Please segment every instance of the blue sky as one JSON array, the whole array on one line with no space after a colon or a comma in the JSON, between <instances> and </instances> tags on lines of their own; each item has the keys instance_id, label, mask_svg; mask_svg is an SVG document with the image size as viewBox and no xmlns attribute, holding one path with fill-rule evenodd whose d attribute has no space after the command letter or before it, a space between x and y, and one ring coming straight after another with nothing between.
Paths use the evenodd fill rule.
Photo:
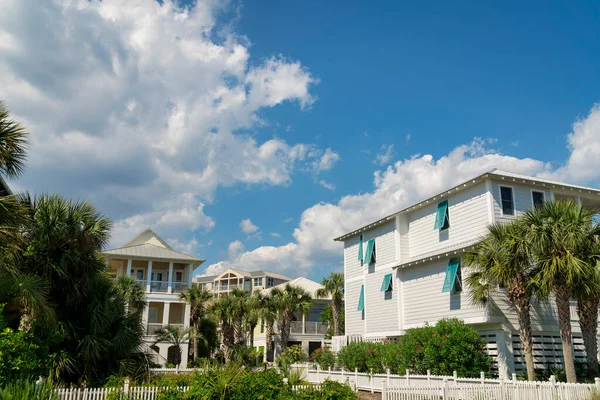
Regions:
<instances>
[{"instance_id":1,"label":"blue sky","mask_svg":"<svg viewBox=\"0 0 600 400\"><path fill-rule=\"evenodd\" d=\"M89 2L63 8L31 1L9 0L0 22L0 88L0 96L32 132L33 144L28 172L12 186L35 191L55 191L92 201L115 221L114 246L148 226L181 250L204 257L211 273L229 267L275 270L293 277L303 275L316 280L342 265L342 246L331 241L334 237L492 167L596 186L600 183L600 110L595 104L600 101L600 6L595 2L504 2L501 6L476 2L343 2L245 1L222 5L200 2L183 5L151 0Z\"/></svg>"}]
</instances>

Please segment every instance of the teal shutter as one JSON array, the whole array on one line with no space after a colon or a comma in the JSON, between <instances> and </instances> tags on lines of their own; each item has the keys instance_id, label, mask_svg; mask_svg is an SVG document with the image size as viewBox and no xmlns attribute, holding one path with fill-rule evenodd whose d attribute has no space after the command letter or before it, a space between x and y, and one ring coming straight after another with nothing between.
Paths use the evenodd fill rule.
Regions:
<instances>
[{"instance_id":1,"label":"teal shutter","mask_svg":"<svg viewBox=\"0 0 600 400\"><path fill-rule=\"evenodd\" d=\"M390 273L391 274L386 274L384 277L380 291L383 292L385 292L392 289L392 284L391 286L392 280L392 274Z\"/></svg>"},{"instance_id":2,"label":"teal shutter","mask_svg":"<svg viewBox=\"0 0 600 400\"><path fill-rule=\"evenodd\" d=\"M358 304L357 311L364 311L364 285L361 285L361 289Z\"/></svg>"},{"instance_id":3,"label":"teal shutter","mask_svg":"<svg viewBox=\"0 0 600 400\"><path fill-rule=\"evenodd\" d=\"M368 241L365 257L364 259L364 263L369 264L376 262L375 251L375 239L372 239Z\"/></svg>"},{"instance_id":4,"label":"teal shutter","mask_svg":"<svg viewBox=\"0 0 600 400\"><path fill-rule=\"evenodd\" d=\"M452 258L449 262L446 272L446 274L442 290L442 293L447 292L451 292L454 287L459 266L459 258Z\"/></svg>"},{"instance_id":5,"label":"teal shutter","mask_svg":"<svg viewBox=\"0 0 600 400\"><path fill-rule=\"evenodd\" d=\"M447 221L448 201L446 200L438 204L437 212L434 226L434 230L444 229Z\"/></svg>"},{"instance_id":6,"label":"teal shutter","mask_svg":"<svg viewBox=\"0 0 600 400\"><path fill-rule=\"evenodd\" d=\"M363 255L363 237L364 236L360 235L359 242L358 259L358 260L362 262L364 258Z\"/></svg>"}]
</instances>

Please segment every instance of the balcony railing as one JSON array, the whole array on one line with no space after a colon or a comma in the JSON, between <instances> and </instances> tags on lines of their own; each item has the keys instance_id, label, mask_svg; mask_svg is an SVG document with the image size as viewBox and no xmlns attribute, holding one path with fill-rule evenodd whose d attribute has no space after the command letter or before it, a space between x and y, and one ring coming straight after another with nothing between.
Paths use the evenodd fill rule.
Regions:
<instances>
[{"instance_id":1,"label":"balcony railing","mask_svg":"<svg viewBox=\"0 0 600 400\"><path fill-rule=\"evenodd\" d=\"M316 322L306 321L304 325L304 330L302 321L292 321L290 325L290 333L295 334L301 334L322 335L326 334L328 328L328 324L320 322Z\"/></svg>"},{"instance_id":2,"label":"balcony railing","mask_svg":"<svg viewBox=\"0 0 600 400\"><path fill-rule=\"evenodd\" d=\"M182 292L185 288L189 286L190 285L186 282L172 282L172 292L178 292L176 293Z\"/></svg>"},{"instance_id":3,"label":"balcony railing","mask_svg":"<svg viewBox=\"0 0 600 400\"><path fill-rule=\"evenodd\" d=\"M168 290L168 282L166 281L151 281L151 292L167 292Z\"/></svg>"},{"instance_id":4,"label":"balcony railing","mask_svg":"<svg viewBox=\"0 0 600 400\"><path fill-rule=\"evenodd\" d=\"M244 284L231 284L227 285L221 285L217 286L217 290L220 291L229 291L235 289L245 290L249 291L251 288L252 287L248 287L244 288Z\"/></svg>"},{"instance_id":5,"label":"balcony railing","mask_svg":"<svg viewBox=\"0 0 600 400\"><path fill-rule=\"evenodd\" d=\"M147 326L147 335L151 336L156 335L157 335L160 330L164 328L165 324L164 326L162 323L148 323ZM184 324L180 324L172 323L168 325L174 326L178 326L183 327Z\"/></svg>"}]
</instances>

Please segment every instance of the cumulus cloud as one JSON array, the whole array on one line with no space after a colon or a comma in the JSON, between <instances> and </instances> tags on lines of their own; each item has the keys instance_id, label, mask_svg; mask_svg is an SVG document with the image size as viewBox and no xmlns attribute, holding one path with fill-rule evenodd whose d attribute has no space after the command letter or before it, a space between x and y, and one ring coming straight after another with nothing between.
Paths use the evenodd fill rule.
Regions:
<instances>
[{"instance_id":1,"label":"cumulus cloud","mask_svg":"<svg viewBox=\"0 0 600 400\"><path fill-rule=\"evenodd\" d=\"M329 190L334 191L335 189L335 185L331 184L324 180L320 180L319 183L320 185Z\"/></svg>"},{"instance_id":2,"label":"cumulus cloud","mask_svg":"<svg viewBox=\"0 0 600 400\"><path fill-rule=\"evenodd\" d=\"M280 237L281 235L279 233L275 232L271 232L270 235L273 237Z\"/></svg>"},{"instance_id":3,"label":"cumulus cloud","mask_svg":"<svg viewBox=\"0 0 600 400\"><path fill-rule=\"evenodd\" d=\"M305 110L317 100L310 90L318 81L300 62L274 55L261 62L250 62L249 41L218 21L223 6L208 0L198 0L191 6L181 6L175 0L74 0L39 1L31 0L5 0L0 15L0 85L3 99L32 134L32 146L27 171L18 185L37 191L58 191L66 195L92 200L110 216L117 220L113 244L118 244L137 229L150 225L164 235L182 243L194 229L211 229L215 222L202 212L202 205L211 202L217 187L239 184L288 185L297 171L317 173L331 168L339 157L334 151L308 143L290 143L276 137L262 142L244 132L270 123L261 118L259 111L285 103L295 103ZM179 220L181 228L175 232L171 228Z\"/></svg>"},{"instance_id":4,"label":"cumulus cloud","mask_svg":"<svg viewBox=\"0 0 600 400\"><path fill-rule=\"evenodd\" d=\"M256 232L259 230L258 226L254 225L250 219L249 218L241 221L239 225L243 233L247 234L251 234Z\"/></svg>"},{"instance_id":5,"label":"cumulus cloud","mask_svg":"<svg viewBox=\"0 0 600 400\"><path fill-rule=\"evenodd\" d=\"M394 146L395 145L392 144L388 145L382 145L380 149L380 151L376 156L376 160L375 158L374 163L379 165L382 166L388 164L393 159L394 155Z\"/></svg>"}]
</instances>

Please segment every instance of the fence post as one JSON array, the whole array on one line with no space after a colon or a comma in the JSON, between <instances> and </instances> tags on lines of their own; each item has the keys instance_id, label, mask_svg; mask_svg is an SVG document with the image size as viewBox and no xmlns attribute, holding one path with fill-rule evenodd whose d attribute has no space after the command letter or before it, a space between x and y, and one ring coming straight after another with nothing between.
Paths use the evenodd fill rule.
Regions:
<instances>
[{"instance_id":1,"label":"fence post","mask_svg":"<svg viewBox=\"0 0 600 400\"><path fill-rule=\"evenodd\" d=\"M125 379L124 383L124 387L123 390L126 395L129 394L129 379Z\"/></svg>"},{"instance_id":2,"label":"fence post","mask_svg":"<svg viewBox=\"0 0 600 400\"><path fill-rule=\"evenodd\" d=\"M500 398L503 399L505 398L505 392L504 381L501 377L499 380L500 390Z\"/></svg>"},{"instance_id":3,"label":"fence post","mask_svg":"<svg viewBox=\"0 0 600 400\"><path fill-rule=\"evenodd\" d=\"M600 378L596 377L595 379L595 383L597 391L600 393Z\"/></svg>"},{"instance_id":4,"label":"fence post","mask_svg":"<svg viewBox=\"0 0 600 400\"><path fill-rule=\"evenodd\" d=\"M175 373L178 374L179 374L179 365L180 364L176 365L176 369Z\"/></svg>"},{"instance_id":5,"label":"fence post","mask_svg":"<svg viewBox=\"0 0 600 400\"><path fill-rule=\"evenodd\" d=\"M356 388L358 388L358 370L359 369L355 368L355 374L354 372L355 378Z\"/></svg>"},{"instance_id":6,"label":"fence post","mask_svg":"<svg viewBox=\"0 0 600 400\"><path fill-rule=\"evenodd\" d=\"M406 369L406 374L405 372L406 380L406 385L409 386L410 384L410 370L408 369Z\"/></svg>"},{"instance_id":7,"label":"fence post","mask_svg":"<svg viewBox=\"0 0 600 400\"><path fill-rule=\"evenodd\" d=\"M517 375L516 373L512 373L512 383L515 384L517 383Z\"/></svg>"},{"instance_id":8,"label":"fence post","mask_svg":"<svg viewBox=\"0 0 600 400\"><path fill-rule=\"evenodd\" d=\"M371 367L370 371L370 375L371 389L371 393L374 393L374 381L373 370Z\"/></svg>"},{"instance_id":9,"label":"fence post","mask_svg":"<svg viewBox=\"0 0 600 400\"><path fill-rule=\"evenodd\" d=\"M331 366L329 366L328 369L328 379L331 379Z\"/></svg>"},{"instance_id":10,"label":"fence post","mask_svg":"<svg viewBox=\"0 0 600 400\"><path fill-rule=\"evenodd\" d=\"M447 400L447 388L448 380L445 376L443 379L442 386L442 400Z\"/></svg>"},{"instance_id":11,"label":"fence post","mask_svg":"<svg viewBox=\"0 0 600 400\"><path fill-rule=\"evenodd\" d=\"M390 370L388 367L386 370L387 379L386 382L389 387L390 381Z\"/></svg>"},{"instance_id":12,"label":"fence post","mask_svg":"<svg viewBox=\"0 0 600 400\"><path fill-rule=\"evenodd\" d=\"M382 379L382 395L381 399L383 400L387 400L387 384L386 379Z\"/></svg>"},{"instance_id":13,"label":"fence post","mask_svg":"<svg viewBox=\"0 0 600 400\"><path fill-rule=\"evenodd\" d=\"M351 389L355 392L357 392L357 388L356 381L354 379L350 379L349 381Z\"/></svg>"},{"instance_id":14,"label":"fence post","mask_svg":"<svg viewBox=\"0 0 600 400\"><path fill-rule=\"evenodd\" d=\"M480 373L480 378L482 386L483 385L485 384L485 374L482 370Z\"/></svg>"},{"instance_id":15,"label":"fence post","mask_svg":"<svg viewBox=\"0 0 600 400\"><path fill-rule=\"evenodd\" d=\"M344 380L345 375L345 371L343 366L341 369L341 378L342 382L346 383L345 382L345 378Z\"/></svg>"},{"instance_id":16,"label":"fence post","mask_svg":"<svg viewBox=\"0 0 600 400\"><path fill-rule=\"evenodd\" d=\"M453 371L453 378L455 385L457 382L457 377L458 379L457 372L458 371Z\"/></svg>"},{"instance_id":17,"label":"fence post","mask_svg":"<svg viewBox=\"0 0 600 400\"><path fill-rule=\"evenodd\" d=\"M320 378L320 367L318 363L317 365L317 383L321 383Z\"/></svg>"},{"instance_id":18,"label":"fence post","mask_svg":"<svg viewBox=\"0 0 600 400\"><path fill-rule=\"evenodd\" d=\"M556 379L554 375L551 375L549 379L549 381L551 384L551 389L552 397L556 399L557 391Z\"/></svg>"}]
</instances>

